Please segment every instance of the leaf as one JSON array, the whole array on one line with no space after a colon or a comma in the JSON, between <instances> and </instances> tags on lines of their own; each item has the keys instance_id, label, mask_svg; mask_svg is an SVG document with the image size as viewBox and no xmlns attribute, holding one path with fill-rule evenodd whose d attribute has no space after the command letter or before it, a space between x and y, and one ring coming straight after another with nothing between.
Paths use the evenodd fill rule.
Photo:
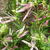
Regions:
<instances>
[{"instance_id":1,"label":"leaf","mask_svg":"<svg viewBox=\"0 0 50 50\"><path fill-rule=\"evenodd\" d=\"M3 33L8 31L8 29L7 25L3 25L0 29L0 36L2 33L5 34Z\"/></svg>"},{"instance_id":2,"label":"leaf","mask_svg":"<svg viewBox=\"0 0 50 50\"><path fill-rule=\"evenodd\" d=\"M47 18L44 18L40 21L38 22L43 23L47 20L50 20L50 17L45 17Z\"/></svg>"},{"instance_id":3,"label":"leaf","mask_svg":"<svg viewBox=\"0 0 50 50\"><path fill-rule=\"evenodd\" d=\"M48 6L48 10L50 11L50 3Z\"/></svg>"},{"instance_id":4,"label":"leaf","mask_svg":"<svg viewBox=\"0 0 50 50\"><path fill-rule=\"evenodd\" d=\"M20 34L22 34L25 28L25 24L23 27L23 28L20 29L18 34L17 36L18 38Z\"/></svg>"},{"instance_id":5,"label":"leaf","mask_svg":"<svg viewBox=\"0 0 50 50\"><path fill-rule=\"evenodd\" d=\"M38 3L42 2L42 0L38 0Z\"/></svg>"}]
</instances>

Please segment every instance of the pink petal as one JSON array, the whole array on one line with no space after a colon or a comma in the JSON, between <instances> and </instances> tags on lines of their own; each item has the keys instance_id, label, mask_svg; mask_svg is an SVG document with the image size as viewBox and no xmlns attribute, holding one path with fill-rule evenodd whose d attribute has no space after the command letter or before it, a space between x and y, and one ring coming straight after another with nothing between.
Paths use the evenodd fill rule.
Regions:
<instances>
[{"instance_id":1,"label":"pink petal","mask_svg":"<svg viewBox=\"0 0 50 50\"><path fill-rule=\"evenodd\" d=\"M18 46L14 46L13 48L18 48Z\"/></svg>"},{"instance_id":2,"label":"pink petal","mask_svg":"<svg viewBox=\"0 0 50 50\"><path fill-rule=\"evenodd\" d=\"M36 19L37 16L32 16Z\"/></svg>"},{"instance_id":3,"label":"pink petal","mask_svg":"<svg viewBox=\"0 0 50 50\"><path fill-rule=\"evenodd\" d=\"M29 6L29 4L21 4L21 6Z\"/></svg>"},{"instance_id":4,"label":"pink petal","mask_svg":"<svg viewBox=\"0 0 50 50\"><path fill-rule=\"evenodd\" d=\"M48 20L43 24L46 26L48 26Z\"/></svg>"},{"instance_id":5,"label":"pink petal","mask_svg":"<svg viewBox=\"0 0 50 50\"><path fill-rule=\"evenodd\" d=\"M37 20L42 20L42 18L40 18Z\"/></svg>"},{"instance_id":6,"label":"pink petal","mask_svg":"<svg viewBox=\"0 0 50 50\"><path fill-rule=\"evenodd\" d=\"M29 8L33 6L30 4L25 5L24 7L17 11L15 12L24 12L24 11L29 9Z\"/></svg>"},{"instance_id":7,"label":"pink petal","mask_svg":"<svg viewBox=\"0 0 50 50\"><path fill-rule=\"evenodd\" d=\"M6 50L7 47L5 47L1 50Z\"/></svg>"},{"instance_id":8,"label":"pink petal","mask_svg":"<svg viewBox=\"0 0 50 50\"><path fill-rule=\"evenodd\" d=\"M28 32L29 31L25 31L24 33L19 36L19 38L21 38L25 36Z\"/></svg>"},{"instance_id":9,"label":"pink petal","mask_svg":"<svg viewBox=\"0 0 50 50\"><path fill-rule=\"evenodd\" d=\"M46 18L46 16L43 16L43 18Z\"/></svg>"},{"instance_id":10,"label":"pink petal","mask_svg":"<svg viewBox=\"0 0 50 50\"><path fill-rule=\"evenodd\" d=\"M44 23L48 25L48 20Z\"/></svg>"},{"instance_id":11,"label":"pink petal","mask_svg":"<svg viewBox=\"0 0 50 50\"><path fill-rule=\"evenodd\" d=\"M6 40L12 40L12 37L7 37Z\"/></svg>"}]
</instances>

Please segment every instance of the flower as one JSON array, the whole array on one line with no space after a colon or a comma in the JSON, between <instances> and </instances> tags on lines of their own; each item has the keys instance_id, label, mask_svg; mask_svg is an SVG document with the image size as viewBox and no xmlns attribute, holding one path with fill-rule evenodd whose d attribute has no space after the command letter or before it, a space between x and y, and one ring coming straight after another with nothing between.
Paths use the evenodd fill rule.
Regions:
<instances>
[{"instance_id":1,"label":"flower","mask_svg":"<svg viewBox=\"0 0 50 50\"><path fill-rule=\"evenodd\" d=\"M19 13L20 12L25 12L23 11L27 10L33 6L32 3L28 3L30 4L26 4L23 8L20 8L22 9L15 11Z\"/></svg>"},{"instance_id":2,"label":"flower","mask_svg":"<svg viewBox=\"0 0 50 50\"><path fill-rule=\"evenodd\" d=\"M40 18L37 20L42 20L42 18Z\"/></svg>"},{"instance_id":3,"label":"flower","mask_svg":"<svg viewBox=\"0 0 50 50\"><path fill-rule=\"evenodd\" d=\"M35 18L36 20L36 16L32 16Z\"/></svg>"},{"instance_id":4,"label":"flower","mask_svg":"<svg viewBox=\"0 0 50 50\"><path fill-rule=\"evenodd\" d=\"M46 18L46 16L43 16L43 18Z\"/></svg>"},{"instance_id":5,"label":"flower","mask_svg":"<svg viewBox=\"0 0 50 50\"><path fill-rule=\"evenodd\" d=\"M5 48L2 48L2 50L6 50L7 47L3 47Z\"/></svg>"},{"instance_id":6,"label":"flower","mask_svg":"<svg viewBox=\"0 0 50 50\"><path fill-rule=\"evenodd\" d=\"M47 25L48 25L48 20L44 23Z\"/></svg>"},{"instance_id":7,"label":"flower","mask_svg":"<svg viewBox=\"0 0 50 50\"><path fill-rule=\"evenodd\" d=\"M18 46L14 46L13 48L18 48Z\"/></svg>"},{"instance_id":8,"label":"flower","mask_svg":"<svg viewBox=\"0 0 50 50\"><path fill-rule=\"evenodd\" d=\"M7 37L6 40L12 40L12 37Z\"/></svg>"}]
</instances>

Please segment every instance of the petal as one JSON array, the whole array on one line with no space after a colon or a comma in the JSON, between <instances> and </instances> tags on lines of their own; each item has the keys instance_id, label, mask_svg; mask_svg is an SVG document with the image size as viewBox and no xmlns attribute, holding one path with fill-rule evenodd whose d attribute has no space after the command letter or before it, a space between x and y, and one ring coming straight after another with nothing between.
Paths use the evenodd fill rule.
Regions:
<instances>
[{"instance_id":1,"label":"petal","mask_svg":"<svg viewBox=\"0 0 50 50\"><path fill-rule=\"evenodd\" d=\"M25 36L28 32L29 31L25 31L24 33L19 36L19 38L21 38Z\"/></svg>"},{"instance_id":2,"label":"petal","mask_svg":"<svg viewBox=\"0 0 50 50\"><path fill-rule=\"evenodd\" d=\"M6 50L7 47L5 47L1 50Z\"/></svg>"},{"instance_id":3,"label":"petal","mask_svg":"<svg viewBox=\"0 0 50 50\"><path fill-rule=\"evenodd\" d=\"M18 12L25 12L23 11L30 9L28 8L32 7L32 3L25 5L24 7L19 10L15 11Z\"/></svg>"},{"instance_id":4,"label":"petal","mask_svg":"<svg viewBox=\"0 0 50 50\"><path fill-rule=\"evenodd\" d=\"M46 16L43 16L43 18L46 18Z\"/></svg>"},{"instance_id":5,"label":"petal","mask_svg":"<svg viewBox=\"0 0 50 50\"><path fill-rule=\"evenodd\" d=\"M18 48L18 46L14 46L13 48Z\"/></svg>"}]
</instances>

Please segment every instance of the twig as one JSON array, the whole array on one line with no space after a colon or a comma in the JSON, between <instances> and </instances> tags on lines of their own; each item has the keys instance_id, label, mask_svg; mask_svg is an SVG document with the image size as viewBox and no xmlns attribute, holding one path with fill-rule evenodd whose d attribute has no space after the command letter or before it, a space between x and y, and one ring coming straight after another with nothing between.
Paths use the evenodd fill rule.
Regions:
<instances>
[{"instance_id":1,"label":"twig","mask_svg":"<svg viewBox=\"0 0 50 50\"><path fill-rule=\"evenodd\" d=\"M33 48L32 46L30 50L33 50L35 47L35 50L39 50L38 49L35 45Z\"/></svg>"},{"instance_id":2,"label":"twig","mask_svg":"<svg viewBox=\"0 0 50 50\"><path fill-rule=\"evenodd\" d=\"M30 50L33 50L35 48L37 50L39 49L35 46L36 43L32 41L31 42L31 43L28 42L24 40L21 41L26 44L30 47L31 47Z\"/></svg>"},{"instance_id":3,"label":"twig","mask_svg":"<svg viewBox=\"0 0 50 50\"><path fill-rule=\"evenodd\" d=\"M1 21L0 22L2 24L8 23L16 20L13 19L9 19L11 20Z\"/></svg>"},{"instance_id":4,"label":"twig","mask_svg":"<svg viewBox=\"0 0 50 50\"><path fill-rule=\"evenodd\" d=\"M31 47L31 43L28 42L24 40L21 41L26 44L30 47Z\"/></svg>"},{"instance_id":5,"label":"twig","mask_svg":"<svg viewBox=\"0 0 50 50\"><path fill-rule=\"evenodd\" d=\"M16 16L3 16L5 17L0 16L0 19L7 18L11 18Z\"/></svg>"},{"instance_id":6,"label":"twig","mask_svg":"<svg viewBox=\"0 0 50 50\"><path fill-rule=\"evenodd\" d=\"M28 16L31 10L31 8L30 8L24 17L22 21L24 21Z\"/></svg>"}]
</instances>

